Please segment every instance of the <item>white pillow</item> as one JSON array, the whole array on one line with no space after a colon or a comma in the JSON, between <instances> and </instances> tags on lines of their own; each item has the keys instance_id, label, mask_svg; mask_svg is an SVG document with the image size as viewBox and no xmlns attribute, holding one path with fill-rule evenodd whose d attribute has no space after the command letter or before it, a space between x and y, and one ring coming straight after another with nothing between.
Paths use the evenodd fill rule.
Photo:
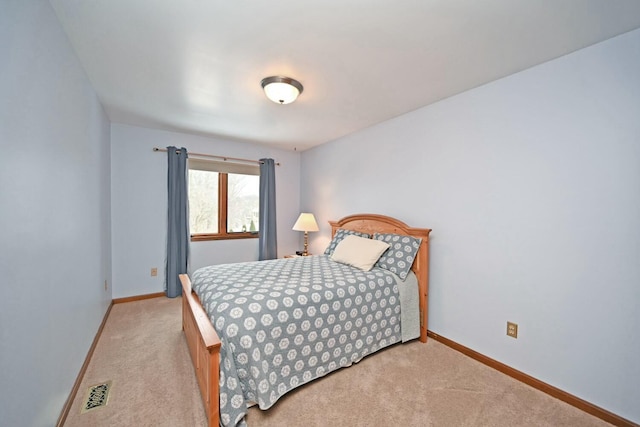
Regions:
<instances>
[{"instance_id":1,"label":"white pillow","mask_svg":"<svg viewBox=\"0 0 640 427\"><path fill-rule=\"evenodd\" d=\"M331 260L350 265L365 271L369 271L378 260L383 253L391 246L386 242L360 237L353 235L349 235L339 242L331 256Z\"/></svg>"}]
</instances>

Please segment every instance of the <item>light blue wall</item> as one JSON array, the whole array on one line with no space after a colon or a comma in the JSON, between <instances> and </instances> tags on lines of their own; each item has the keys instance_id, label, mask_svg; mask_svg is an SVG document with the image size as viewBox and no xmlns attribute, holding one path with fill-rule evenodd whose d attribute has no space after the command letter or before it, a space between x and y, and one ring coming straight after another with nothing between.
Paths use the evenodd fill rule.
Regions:
<instances>
[{"instance_id":1,"label":"light blue wall","mask_svg":"<svg viewBox=\"0 0 640 427\"><path fill-rule=\"evenodd\" d=\"M49 3L45 1L9 1L0 4L0 271L3 294L0 303L0 424L8 426L53 426L68 396L111 299L111 290L104 291L104 281L111 282L110 225L110 125L93 90L73 52Z\"/></svg>"},{"instance_id":2,"label":"light blue wall","mask_svg":"<svg viewBox=\"0 0 640 427\"><path fill-rule=\"evenodd\" d=\"M300 186L300 153L276 149L265 146L224 140L113 123L111 132L112 140L112 205L114 298L162 292L164 288L164 272L166 237L167 198L166 193L167 154L152 151L153 147L163 148L170 146L185 147L190 152L252 159L273 158L281 165L276 166L278 249L281 256L299 249L300 233L290 230L299 214ZM244 239L238 240L191 242L191 271L207 265L236 262L253 261L258 260L258 239ZM158 267L158 277L152 277L149 270L153 267Z\"/></svg>"},{"instance_id":3,"label":"light blue wall","mask_svg":"<svg viewBox=\"0 0 640 427\"><path fill-rule=\"evenodd\" d=\"M311 237L312 252L321 252L329 240L327 220L362 212L392 215L413 226L432 228L429 316L429 329L628 419L640 423L640 334L636 333L640 322L640 83L640 30L635 31L448 99L302 153L301 205L317 215L322 231ZM506 321L519 323L519 338L515 340L506 336Z\"/></svg>"}]
</instances>

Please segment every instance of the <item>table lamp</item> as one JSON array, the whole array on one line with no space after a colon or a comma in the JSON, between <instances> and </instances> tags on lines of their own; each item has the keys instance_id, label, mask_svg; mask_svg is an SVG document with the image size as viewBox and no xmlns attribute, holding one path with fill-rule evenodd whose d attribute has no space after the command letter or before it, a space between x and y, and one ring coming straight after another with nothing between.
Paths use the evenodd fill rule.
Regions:
<instances>
[{"instance_id":1,"label":"table lamp","mask_svg":"<svg viewBox=\"0 0 640 427\"><path fill-rule=\"evenodd\" d=\"M304 250L301 256L308 256L308 232L315 232L319 231L317 223L313 214L311 213L301 213L294 225L292 229L296 231L304 231Z\"/></svg>"}]
</instances>

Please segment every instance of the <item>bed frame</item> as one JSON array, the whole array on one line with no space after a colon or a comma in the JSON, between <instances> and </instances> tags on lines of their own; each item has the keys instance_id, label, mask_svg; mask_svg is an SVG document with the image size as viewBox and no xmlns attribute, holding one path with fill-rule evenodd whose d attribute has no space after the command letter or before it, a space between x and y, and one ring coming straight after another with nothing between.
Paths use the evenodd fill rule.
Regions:
<instances>
[{"instance_id":1,"label":"bed frame","mask_svg":"<svg viewBox=\"0 0 640 427\"><path fill-rule=\"evenodd\" d=\"M182 328L185 333L187 343L196 374L209 426L214 427L219 426L219 357L221 342L197 296L192 290L192 286L188 275L182 273L179 277L183 287L182 306ZM392 233L406 235L421 238L422 242L412 268L417 277L419 286L420 326L420 342L427 342L429 243L429 237L430 229L410 227L398 220L387 216L372 214L359 214L345 217L338 221L330 221L333 236L337 229L341 228L369 233Z\"/></svg>"}]
</instances>

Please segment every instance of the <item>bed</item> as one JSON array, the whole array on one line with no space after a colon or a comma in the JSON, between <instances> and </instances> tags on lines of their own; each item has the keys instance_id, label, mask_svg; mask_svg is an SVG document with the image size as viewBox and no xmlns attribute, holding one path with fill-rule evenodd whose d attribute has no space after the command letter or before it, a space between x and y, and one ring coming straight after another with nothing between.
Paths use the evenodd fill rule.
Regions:
<instances>
[{"instance_id":1,"label":"bed","mask_svg":"<svg viewBox=\"0 0 640 427\"><path fill-rule=\"evenodd\" d=\"M206 267L193 273L193 283L188 275L179 275L183 287L182 310L182 325L200 389L209 426L234 425L241 423L249 401L267 409L289 390L351 364L380 349L404 340L404 332L401 328L400 292L403 287L398 277L382 268L375 268L367 272L331 261L329 255ZM424 343L427 339L428 274L430 229L410 227L395 218L372 214L358 214L330 222L333 242L340 236L380 233L385 236L406 236L414 242L416 252L407 281L413 277L416 283L418 315L416 337Z\"/></svg>"}]
</instances>

